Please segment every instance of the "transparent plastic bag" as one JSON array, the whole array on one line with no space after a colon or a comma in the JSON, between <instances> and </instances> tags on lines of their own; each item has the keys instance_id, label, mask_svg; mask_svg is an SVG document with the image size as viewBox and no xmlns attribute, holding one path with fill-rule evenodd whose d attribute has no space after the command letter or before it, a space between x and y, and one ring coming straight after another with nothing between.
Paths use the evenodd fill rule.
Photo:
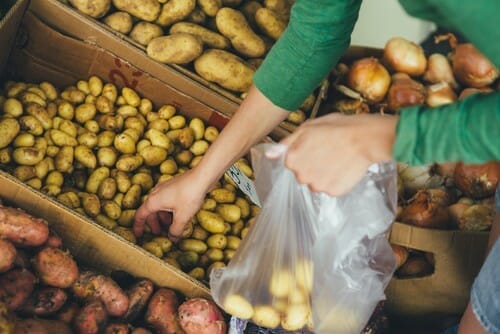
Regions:
<instances>
[{"instance_id":1,"label":"transparent plastic bag","mask_svg":"<svg viewBox=\"0 0 500 334\"><path fill-rule=\"evenodd\" d=\"M285 151L287 147L277 144L261 144L252 149L252 164L256 177L256 188L262 207L258 216L227 267L212 270L210 280L211 292L216 303L233 316L250 321L262 327L284 329L290 331L305 329L320 333L360 333L378 302L384 298L384 290L395 268L395 259L386 234L394 218L396 207L396 165L392 163L371 166L367 174L349 194L339 197L331 197L323 193L312 193L307 186L298 183L293 173L284 166L283 155L276 159L268 159L264 153L269 149Z\"/></svg>"}]
</instances>

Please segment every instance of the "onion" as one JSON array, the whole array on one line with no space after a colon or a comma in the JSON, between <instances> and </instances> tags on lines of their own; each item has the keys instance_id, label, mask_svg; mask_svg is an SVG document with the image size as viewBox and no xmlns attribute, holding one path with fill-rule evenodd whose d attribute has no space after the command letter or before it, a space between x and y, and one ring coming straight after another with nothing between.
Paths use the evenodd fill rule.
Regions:
<instances>
[{"instance_id":1,"label":"onion","mask_svg":"<svg viewBox=\"0 0 500 334\"><path fill-rule=\"evenodd\" d=\"M416 254L409 257L405 263L398 269L397 274L400 277L419 277L428 275L433 272L433 267L426 259L424 255Z\"/></svg>"},{"instance_id":2,"label":"onion","mask_svg":"<svg viewBox=\"0 0 500 334\"><path fill-rule=\"evenodd\" d=\"M451 65L447 57L438 53L436 53L429 56L427 64L427 68L423 76L424 80L434 84L442 82L446 82L454 89L458 89L458 84L455 79L452 69Z\"/></svg>"},{"instance_id":3,"label":"onion","mask_svg":"<svg viewBox=\"0 0 500 334\"><path fill-rule=\"evenodd\" d=\"M443 40L448 40L453 50L451 57L453 72L458 80L459 81L466 86L478 88L492 84L498 77L498 70L485 56L470 43L458 44L456 38L452 33L435 37L436 42L439 42Z\"/></svg>"},{"instance_id":4,"label":"onion","mask_svg":"<svg viewBox=\"0 0 500 334\"><path fill-rule=\"evenodd\" d=\"M419 76L423 74L427 66L427 60L423 50L419 45L400 37L395 37L390 39L389 39L384 48L383 59L388 66L396 72L402 72L414 76Z\"/></svg>"},{"instance_id":5,"label":"onion","mask_svg":"<svg viewBox=\"0 0 500 334\"><path fill-rule=\"evenodd\" d=\"M461 100L471 95L478 93L486 94L487 93L493 92L493 89L492 89L488 87L476 88L468 87L470 88L465 88L460 94L458 98L458 100Z\"/></svg>"},{"instance_id":6,"label":"onion","mask_svg":"<svg viewBox=\"0 0 500 334\"><path fill-rule=\"evenodd\" d=\"M451 205L447 208L450 219L453 224L458 227L459 225L460 219L462 216L465 210L471 206L473 204L461 202L457 202L457 203Z\"/></svg>"},{"instance_id":7,"label":"onion","mask_svg":"<svg viewBox=\"0 0 500 334\"><path fill-rule=\"evenodd\" d=\"M333 107L335 111L348 115L359 114L365 114L370 113L370 109L368 105L364 102L360 100L355 100L341 99L343 100L336 101Z\"/></svg>"},{"instance_id":8,"label":"onion","mask_svg":"<svg viewBox=\"0 0 500 334\"><path fill-rule=\"evenodd\" d=\"M412 79L405 73L397 73L392 76L392 83L389 89L387 97L387 103L389 111L395 112L404 107L416 105L420 105L425 103L425 89L422 84Z\"/></svg>"},{"instance_id":9,"label":"onion","mask_svg":"<svg viewBox=\"0 0 500 334\"><path fill-rule=\"evenodd\" d=\"M444 189L428 189L418 191L416 195L411 199L409 205L404 208L401 216L401 220L406 223L415 225L421 227L439 229L447 229L449 224L449 217L447 207L451 201L448 194Z\"/></svg>"},{"instance_id":10,"label":"onion","mask_svg":"<svg viewBox=\"0 0 500 334\"><path fill-rule=\"evenodd\" d=\"M402 180L403 186L402 185L404 196L408 198L412 197L418 190L430 188L437 188L443 185L445 179L440 175L433 175L432 171L433 165L415 166L411 166L402 164L398 164L398 178Z\"/></svg>"},{"instance_id":11,"label":"onion","mask_svg":"<svg viewBox=\"0 0 500 334\"><path fill-rule=\"evenodd\" d=\"M462 162L457 164L454 177L458 189L462 191L465 195L474 199L482 199L494 195L500 176L500 162L492 161L484 164L474 165L464 165Z\"/></svg>"},{"instance_id":12,"label":"onion","mask_svg":"<svg viewBox=\"0 0 500 334\"><path fill-rule=\"evenodd\" d=\"M390 81L391 79L389 73L386 69L376 58L370 57L366 58L363 58L353 63L349 71L347 78L347 85L359 93L370 102L379 102L384 98L390 85Z\"/></svg>"},{"instance_id":13,"label":"onion","mask_svg":"<svg viewBox=\"0 0 500 334\"><path fill-rule=\"evenodd\" d=\"M458 226L460 230L473 231L480 231L489 230L492 226L494 214L494 210L487 206L482 204L476 204L470 206L464 210L459 219Z\"/></svg>"},{"instance_id":14,"label":"onion","mask_svg":"<svg viewBox=\"0 0 500 334\"><path fill-rule=\"evenodd\" d=\"M394 253L396 260L396 269L400 267L405 263L408 258L409 254L408 250L404 247L399 245L391 244L392 249Z\"/></svg>"},{"instance_id":15,"label":"onion","mask_svg":"<svg viewBox=\"0 0 500 334\"><path fill-rule=\"evenodd\" d=\"M446 82L442 82L428 86L427 85L426 96L426 104L431 107L436 107L452 103L457 100L457 96L451 87Z\"/></svg>"}]
</instances>

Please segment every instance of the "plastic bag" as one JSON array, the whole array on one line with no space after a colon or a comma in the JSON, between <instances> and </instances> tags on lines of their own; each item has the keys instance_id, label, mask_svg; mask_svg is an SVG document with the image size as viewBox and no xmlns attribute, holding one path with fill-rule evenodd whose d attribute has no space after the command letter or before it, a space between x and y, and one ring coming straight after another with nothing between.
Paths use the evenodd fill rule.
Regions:
<instances>
[{"instance_id":1,"label":"plastic bag","mask_svg":"<svg viewBox=\"0 0 500 334\"><path fill-rule=\"evenodd\" d=\"M278 144L261 144L252 149L252 163L256 177L256 189L262 206L261 211L227 267L213 270L210 279L211 292L215 302L228 313L266 328L280 328L290 331L308 329L318 333L359 333L368 320L378 301L384 299L384 290L395 268L395 258L386 236L396 210L396 165L392 163L371 166L368 173L349 194L339 197L331 197L323 193L314 193L305 185L299 184L291 171L284 167L283 157L269 160L264 154L269 149L286 151L286 147Z\"/></svg>"}]
</instances>

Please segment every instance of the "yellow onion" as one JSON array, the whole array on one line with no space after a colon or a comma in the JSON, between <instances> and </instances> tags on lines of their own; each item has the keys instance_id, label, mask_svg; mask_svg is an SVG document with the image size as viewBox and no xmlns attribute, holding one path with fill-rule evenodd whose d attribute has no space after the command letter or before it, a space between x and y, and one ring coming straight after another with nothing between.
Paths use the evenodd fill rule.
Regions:
<instances>
[{"instance_id":1,"label":"yellow onion","mask_svg":"<svg viewBox=\"0 0 500 334\"><path fill-rule=\"evenodd\" d=\"M480 231L489 230L492 226L494 214L494 210L486 205L480 204L474 204L465 209L462 213L459 219L458 226L460 230L473 231Z\"/></svg>"},{"instance_id":2,"label":"yellow onion","mask_svg":"<svg viewBox=\"0 0 500 334\"><path fill-rule=\"evenodd\" d=\"M453 50L451 57L453 72L458 81L468 87L473 87L478 88L490 85L497 79L499 75L498 70L485 56L470 43L458 44L456 37L452 34L448 34L436 37L436 41L448 40Z\"/></svg>"},{"instance_id":3,"label":"yellow onion","mask_svg":"<svg viewBox=\"0 0 500 334\"><path fill-rule=\"evenodd\" d=\"M418 277L424 276L428 275L432 273L434 268L426 259L424 255L420 254L412 254L401 267L397 270L396 275L403 278Z\"/></svg>"},{"instance_id":4,"label":"yellow onion","mask_svg":"<svg viewBox=\"0 0 500 334\"><path fill-rule=\"evenodd\" d=\"M419 76L423 74L427 66L427 59L422 48L418 45L401 37L395 37L388 40L384 48L383 59L384 63L388 65L393 70L396 72L402 72L412 76Z\"/></svg>"},{"instance_id":5,"label":"yellow onion","mask_svg":"<svg viewBox=\"0 0 500 334\"><path fill-rule=\"evenodd\" d=\"M401 220L406 223L425 228L442 229L447 229L449 226L449 217L447 207L450 203L451 200L449 195L444 189L427 189L423 190L419 190L404 209L401 215Z\"/></svg>"},{"instance_id":6,"label":"yellow onion","mask_svg":"<svg viewBox=\"0 0 500 334\"><path fill-rule=\"evenodd\" d=\"M427 68L423 76L423 79L428 82L435 84L437 83L444 82L448 83L450 87L454 89L458 89L458 84L455 79L451 65L447 57L438 53L436 53L429 56L427 63Z\"/></svg>"},{"instance_id":7,"label":"yellow onion","mask_svg":"<svg viewBox=\"0 0 500 334\"><path fill-rule=\"evenodd\" d=\"M347 115L361 114L365 114L370 113L370 109L367 103L364 102L360 100L342 99L335 102L333 107L335 111Z\"/></svg>"},{"instance_id":8,"label":"yellow onion","mask_svg":"<svg viewBox=\"0 0 500 334\"><path fill-rule=\"evenodd\" d=\"M387 105L389 110L393 112L398 112L401 108L416 105L421 105L425 103L425 87L420 83L412 79L406 73L397 73L392 76L392 82L387 95Z\"/></svg>"},{"instance_id":9,"label":"yellow onion","mask_svg":"<svg viewBox=\"0 0 500 334\"><path fill-rule=\"evenodd\" d=\"M479 93L485 94L487 93L494 92L492 91L494 90L489 87L476 88L468 87L470 88L465 88L465 89L461 91L460 95L458 96L458 100L461 100L471 95Z\"/></svg>"},{"instance_id":10,"label":"yellow onion","mask_svg":"<svg viewBox=\"0 0 500 334\"><path fill-rule=\"evenodd\" d=\"M469 208L472 204L470 203L462 202L458 202L451 205L447 208L451 223L456 226L458 227L459 225L460 219L462 216L465 210Z\"/></svg>"},{"instance_id":11,"label":"yellow onion","mask_svg":"<svg viewBox=\"0 0 500 334\"><path fill-rule=\"evenodd\" d=\"M398 185L398 195L404 195L405 198L409 198L415 195L418 190L430 188L438 188L442 186L444 182L444 177L433 173L433 165L412 166L400 163L398 165L398 179L401 180L402 185Z\"/></svg>"},{"instance_id":12,"label":"yellow onion","mask_svg":"<svg viewBox=\"0 0 500 334\"><path fill-rule=\"evenodd\" d=\"M362 97L366 98L370 102L379 102L384 98L390 85L391 78L387 69L375 58L369 57L367 58L363 58L353 63L350 68L347 77L347 85L354 90L360 93Z\"/></svg>"},{"instance_id":13,"label":"yellow onion","mask_svg":"<svg viewBox=\"0 0 500 334\"><path fill-rule=\"evenodd\" d=\"M454 177L457 188L465 194L465 195L474 199L480 199L495 195L494 194L500 177L500 162L491 161L484 164L465 165L462 163L458 163L456 167Z\"/></svg>"},{"instance_id":14,"label":"yellow onion","mask_svg":"<svg viewBox=\"0 0 500 334\"><path fill-rule=\"evenodd\" d=\"M399 245L391 244L391 247L395 256L396 260L396 269L400 267L405 263L408 258L409 254L408 250L404 247Z\"/></svg>"},{"instance_id":15,"label":"yellow onion","mask_svg":"<svg viewBox=\"0 0 500 334\"><path fill-rule=\"evenodd\" d=\"M445 82L441 82L428 86L427 85L426 94L426 104L431 107L437 107L443 105L449 104L455 102L457 99L457 95L449 85Z\"/></svg>"}]
</instances>

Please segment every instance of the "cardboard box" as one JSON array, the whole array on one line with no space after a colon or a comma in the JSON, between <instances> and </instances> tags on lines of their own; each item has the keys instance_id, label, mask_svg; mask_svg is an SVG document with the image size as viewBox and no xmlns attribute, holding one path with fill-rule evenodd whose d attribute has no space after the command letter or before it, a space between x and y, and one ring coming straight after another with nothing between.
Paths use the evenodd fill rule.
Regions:
<instances>
[{"instance_id":1,"label":"cardboard box","mask_svg":"<svg viewBox=\"0 0 500 334\"><path fill-rule=\"evenodd\" d=\"M426 229L396 222L391 230L389 239L391 243L414 249L434 253L435 269L432 275L419 278L407 278L403 279L394 277L390 282L386 290L387 301L386 305L389 312L394 315L403 316L419 317L423 318L440 314L461 314L465 309L469 300L470 288L484 261L487 247L489 232L475 232Z\"/></svg>"},{"instance_id":2,"label":"cardboard box","mask_svg":"<svg viewBox=\"0 0 500 334\"><path fill-rule=\"evenodd\" d=\"M59 87L73 84L79 79L87 78L91 75L97 75L107 81L111 81L122 87L126 82L136 89L142 96L150 98L155 105L173 104L187 117L199 117L209 124L221 127L228 121L227 117L148 74L138 69L111 53L96 46L63 35L47 26L29 10L25 13L17 39L24 43L17 43L11 54L8 66L8 74L18 79L30 82L49 80ZM0 196L28 212L48 220L52 228L63 237L68 248L75 257L103 271L124 270L134 275L149 278L160 286L172 287L189 297L197 296L210 297L209 288L137 246L128 242L85 217L70 210L51 198L27 186L8 174L0 172ZM8 33L15 34L15 30Z\"/></svg>"},{"instance_id":3,"label":"cardboard box","mask_svg":"<svg viewBox=\"0 0 500 334\"><path fill-rule=\"evenodd\" d=\"M13 43L15 39L17 29L21 21L22 15L28 5L29 1L27 0L18 0L11 8L7 13L0 21L0 75L3 71Z\"/></svg>"}]
</instances>

